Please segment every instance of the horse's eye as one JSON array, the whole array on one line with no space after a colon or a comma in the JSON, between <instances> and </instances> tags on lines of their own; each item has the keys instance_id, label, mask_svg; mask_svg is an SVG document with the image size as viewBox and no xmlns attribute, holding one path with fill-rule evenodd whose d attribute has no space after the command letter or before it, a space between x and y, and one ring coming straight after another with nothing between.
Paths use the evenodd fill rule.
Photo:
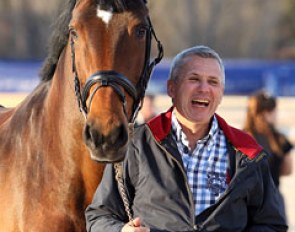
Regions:
<instances>
[{"instance_id":1,"label":"horse's eye","mask_svg":"<svg viewBox=\"0 0 295 232\"><path fill-rule=\"evenodd\" d=\"M146 33L147 33L148 27L145 25L139 25L138 27L137 25L136 31L136 35L138 38L142 38L145 37Z\"/></svg>"},{"instance_id":2,"label":"horse's eye","mask_svg":"<svg viewBox=\"0 0 295 232\"><path fill-rule=\"evenodd\" d=\"M70 36L75 40L78 38L78 34L76 30L74 28L70 27L69 32Z\"/></svg>"}]
</instances>

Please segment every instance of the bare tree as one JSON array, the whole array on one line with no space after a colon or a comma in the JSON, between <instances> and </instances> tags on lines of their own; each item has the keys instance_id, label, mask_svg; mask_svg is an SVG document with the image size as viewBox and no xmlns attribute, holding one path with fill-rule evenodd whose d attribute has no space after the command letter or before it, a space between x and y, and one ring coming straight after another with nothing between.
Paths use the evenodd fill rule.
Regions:
<instances>
[{"instance_id":1,"label":"bare tree","mask_svg":"<svg viewBox=\"0 0 295 232\"><path fill-rule=\"evenodd\" d=\"M267 58L272 56L276 51L278 44L282 44L292 40L295 34L293 29L293 33L289 33L291 27L295 28L294 18L295 5L293 0L246 0L167 0L155 1L149 0L148 4L150 11L151 18L158 36L164 44L165 50L165 57L170 57L182 49L197 44L205 44L214 48L228 58L242 57L257 58ZM0 0L0 57L43 58L46 53L46 49L47 39L50 33L50 26L56 15L60 6L65 0ZM286 15L285 20L280 20L284 14Z\"/></svg>"},{"instance_id":2,"label":"bare tree","mask_svg":"<svg viewBox=\"0 0 295 232\"><path fill-rule=\"evenodd\" d=\"M0 57L13 58L13 57L24 58L39 58L44 57L46 50L47 38L50 33L50 25L55 17L58 7L60 3L58 0L53 0L49 1L43 0L36 1L32 0L0 0L0 42L1 40L0 48Z\"/></svg>"}]
</instances>

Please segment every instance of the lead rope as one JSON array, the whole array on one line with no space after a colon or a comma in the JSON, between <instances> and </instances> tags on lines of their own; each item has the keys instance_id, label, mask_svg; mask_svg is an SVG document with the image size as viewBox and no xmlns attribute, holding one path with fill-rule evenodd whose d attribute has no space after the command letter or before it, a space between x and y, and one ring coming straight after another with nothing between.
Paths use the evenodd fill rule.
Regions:
<instances>
[{"instance_id":1,"label":"lead rope","mask_svg":"<svg viewBox=\"0 0 295 232\"><path fill-rule=\"evenodd\" d=\"M118 163L114 163L115 174L115 178L117 182L119 192L123 202L126 214L127 214L129 221L133 227L133 218L130 206L130 203L127 194L124 184L123 171L123 162L116 162ZM128 130L129 128L129 138L132 138L133 136L134 123L129 123Z\"/></svg>"},{"instance_id":2,"label":"lead rope","mask_svg":"<svg viewBox=\"0 0 295 232\"><path fill-rule=\"evenodd\" d=\"M132 215L129 202L126 191L124 184L123 177L123 164L124 163L120 162L114 164L115 172L115 177L118 185L118 189L122 199L124 205L125 211L127 214L129 221L130 222L134 221Z\"/></svg>"}]
</instances>

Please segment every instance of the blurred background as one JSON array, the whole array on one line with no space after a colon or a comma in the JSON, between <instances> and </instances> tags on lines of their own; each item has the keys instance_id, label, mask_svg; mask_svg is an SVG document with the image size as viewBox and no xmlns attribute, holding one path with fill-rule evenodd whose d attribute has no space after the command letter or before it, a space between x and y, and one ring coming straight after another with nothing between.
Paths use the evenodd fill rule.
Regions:
<instances>
[{"instance_id":1,"label":"blurred background","mask_svg":"<svg viewBox=\"0 0 295 232\"><path fill-rule=\"evenodd\" d=\"M257 58L261 59L282 58L295 58L294 36L295 32L295 2L291 0L250 0L246 1L240 0L225 0L221 1L215 0L169 0L153 1L149 1L150 14L158 35L164 44L166 57L170 57L180 50L194 44L203 43L215 48L226 58ZM0 0L0 54L1 58L42 59L46 54L46 43L51 31L51 24L58 14L58 10L64 0Z\"/></svg>"},{"instance_id":2,"label":"blurred background","mask_svg":"<svg viewBox=\"0 0 295 232\"><path fill-rule=\"evenodd\" d=\"M165 96L166 90L166 82L171 58L182 49L198 44L208 45L214 49L224 58L226 71L226 87L224 99L217 112L238 128L242 128L245 117L247 97L256 90L263 88L278 97L278 126L295 144L295 0L247 0L168 0L154 1L150 0L148 4L150 11L151 19L158 37L164 45L165 59L155 70L149 84L148 93L155 95L155 109L159 112L170 106L170 100ZM51 24L58 14L61 6L65 0L0 0L0 104L7 106L15 106L28 94L32 91L39 81L38 73L43 61L47 54L47 43L52 29ZM287 208L287 213L291 231L295 231L295 201L293 197L295 193L295 175L293 170L293 175L282 178L281 190L284 194ZM293 150L293 163L295 159Z\"/></svg>"}]
</instances>

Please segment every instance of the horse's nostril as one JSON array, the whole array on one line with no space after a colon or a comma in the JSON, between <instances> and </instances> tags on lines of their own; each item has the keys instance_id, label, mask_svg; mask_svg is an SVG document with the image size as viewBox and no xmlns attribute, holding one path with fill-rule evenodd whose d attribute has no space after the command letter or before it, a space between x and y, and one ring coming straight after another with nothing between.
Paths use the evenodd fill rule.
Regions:
<instances>
[{"instance_id":1,"label":"horse's nostril","mask_svg":"<svg viewBox=\"0 0 295 232\"><path fill-rule=\"evenodd\" d=\"M103 137L100 132L99 132L94 128L88 124L85 126L84 133L84 137L85 141L91 142L92 143L96 145L97 146L102 144L103 142Z\"/></svg>"},{"instance_id":2,"label":"horse's nostril","mask_svg":"<svg viewBox=\"0 0 295 232\"><path fill-rule=\"evenodd\" d=\"M87 140L89 140L91 137L89 129L90 131L89 127L90 128L88 124L87 124L84 129L84 133L83 136L84 134L84 139Z\"/></svg>"},{"instance_id":3,"label":"horse's nostril","mask_svg":"<svg viewBox=\"0 0 295 232\"><path fill-rule=\"evenodd\" d=\"M118 147L122 146L126 144L128 139L128 132L124 126L125 125L122 125L113 130L113 131L108 138L109 142L109 144L112 144Z\"/></svg>"},{"instance_id":4,"label":"horse's nostril","mask_svg":"<svg viewBox=\"0 0 295 232\"><path fill-rule=\"evenodd\" d=\"M128 132L124 125L120 125L120 126L113 129L108 135L104 135L94 127L88 124L85 126L84 133L84 140L89 147L90 145L93 149L95 147L97 148L101 146L108 147L114 149L118 149L126 144L128 140Z\"/></svg>"}]
</instances>

